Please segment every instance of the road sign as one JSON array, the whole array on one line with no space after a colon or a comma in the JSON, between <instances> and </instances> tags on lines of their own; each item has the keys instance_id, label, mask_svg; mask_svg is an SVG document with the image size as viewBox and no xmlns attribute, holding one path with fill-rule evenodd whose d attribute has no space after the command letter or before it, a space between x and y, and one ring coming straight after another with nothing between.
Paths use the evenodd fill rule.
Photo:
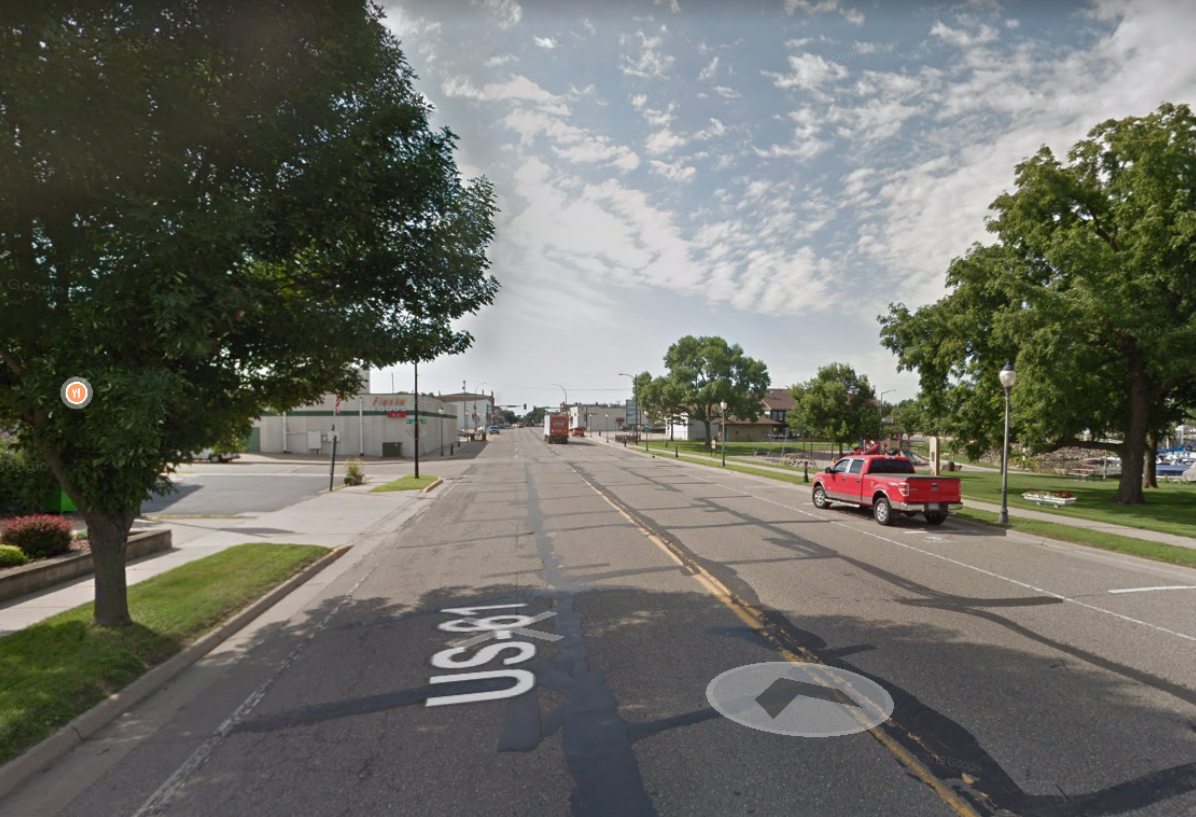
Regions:
<instances>
[{"instance_id":1,"label":"road sign","mask_svg":"<svg viewBox=\"0 0 1196 817\"><path fill-rule=\"evenodd\" d=\"M726 717L744 726L770 733L801 737L826 737L847 735L865 731L885 721L893 711L894 703L890 695L878 684L858 674L820 664L809 663L769 662L738 667L718 675L707 687L707 698L713 707Z\"/></svg>"}]
</instances>

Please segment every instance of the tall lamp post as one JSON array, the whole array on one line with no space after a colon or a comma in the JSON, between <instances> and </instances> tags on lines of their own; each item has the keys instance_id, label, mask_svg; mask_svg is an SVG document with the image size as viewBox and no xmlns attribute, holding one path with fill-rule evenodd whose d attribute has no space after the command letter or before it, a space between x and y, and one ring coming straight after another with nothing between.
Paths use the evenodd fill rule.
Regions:
<instances>
[{"instance_id":1,"label":"tall lamp post","mask_svg":"<svg viewBox=\"0 0 1196 817\"><path fill-rule=\"evenodd\" d=\"M638 439L642 422L642 411L638 399L638 391L635 378L633 375L626 373L618 373L622 376L627 376L632 380L633 392L633 401L636 411L636 439ZM645 446L647 449L647 442L645 437Z\"/></svg>"},{"instance_id":2,"label":"tall lamp post","mask_svg":"<svg viewBox=\"0 0 1196 817\"><path fill-rule=\"evenodd\" d=\"M720 402L721 415L722 435L723 439L722 444L722 467L725 468L726 454L727 432L726 417L727 403L725 400Z\"/></svg>"},{"instance_id":3,"label":"tall lamp post","mask_svg":"<svg viewBox=\"0 0 1196 817\"><path fill-rule=\"evenodd\" d=\"M1010 392L1016 381L1017 375L1011 363L1007 363L999 373L999 379L1005 394L1005 410L1004 443L1002 461L1002 478L1001 507L998 517L998 524L1007 525L1009 521L1007 504L1008 482L1008 467L1010 424Z\"/></svg>"},{"instance_id":4,"label":"tall lamp post","mask_svg":"<svg viewBox=\"0 0 1196 817\"><path fill-rule=\"evenodd\" d=\"M559 384L552 384L559 388L561 388L565 398L564 404L563 404L566 411L569 411L568 402L567 391L564 387ZM570 427L572 424L571 411L570 413Z\"/></svg>"},{"instance_id":5,"label":"tall lamp post","mask_svg":"<svg viewBox=\"0 0 1196 817\"><path fill-rule=\"evenodd\" d=\"M487 382L478 383L473 392L474 398L473 404L474 406L472 414L473 414L473 425L474 431L476 434L477 426L477 402L476 398L477 390L481 388L484 385L488 385Z\"/></svg>"},{"instance_id":6,"label":"tall lamp post","mask_svg":"<svg viewBox=\"0 0 1196 817\"><path fill-rule=\"evenodd\" d=\"M883 436L883 428L884 406L883 398L885 394L894 392L897 389L892 389L888 390L882 391L878 401L880 405L879 407L880 411L880 422L878 428L878 436L877 440L878 444Z\"/></svg>"}]
</instances>

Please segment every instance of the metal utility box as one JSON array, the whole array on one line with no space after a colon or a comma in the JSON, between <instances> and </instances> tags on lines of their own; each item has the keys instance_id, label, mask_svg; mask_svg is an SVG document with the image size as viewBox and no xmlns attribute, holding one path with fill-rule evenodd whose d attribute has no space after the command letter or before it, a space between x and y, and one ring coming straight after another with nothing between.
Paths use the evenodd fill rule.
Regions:
<instances>
[{"instance_id":1,"label":"metal utility box","mask_svg":"<svg viewBox=\"0 0 1196 817\"><path fill-rule=\"evenodd\" d=\"M402 458L402 442L382 442L382 456L385 458Z\"/></svg>"}]
</instances>

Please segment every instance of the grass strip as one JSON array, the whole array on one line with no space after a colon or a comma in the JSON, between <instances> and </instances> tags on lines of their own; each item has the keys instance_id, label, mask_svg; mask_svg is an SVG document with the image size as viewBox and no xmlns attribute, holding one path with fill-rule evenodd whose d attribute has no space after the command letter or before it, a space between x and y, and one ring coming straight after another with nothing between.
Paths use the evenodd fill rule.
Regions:
<instances>
[{"instance_id":1,"label":"grass strip","mask_svg":"<svg viewBox=\"0 0 1196 817\"><path fill-rule=\"evenodd\" d=\"M1196 567L1196 550L1137 538L1056 523L1020 518L1012 519L1009 526L996 526L997 513L975 509L965 508L952 512L953 516L979 523L1042 536L1091 547L1125 553L1172 564ZM725 470L732 470L805 486L805 480L799 476L728 464ZM682 457L677 459L722 470L720 464L691 457Z\"/></svg>"},{"instance_id":2,"label":"grass strip","mask_svg":"<svg viewBox=\"0 0 1196 817\"><path fill-rule=\"evenodd\" d=\"M806 484L802 476L786 474L780 472L746 466L737 465L730 463L724 468L718 463L692 457L682 456L677 457L659 454L655 455L662 459L670 459L694 463L718 469L766 477L780 481L796 484Z\"/></svg>"},{"instance_id":3,"label":"grass strip","mask_svg":"<svg viewBox=\"0 0 1196 817\"><path fill-rule=\"evenodd\" d=\"M155 576L129 587L129 607L135 624L117 629L92 626L93 604L83 604L0 639L0 763L9 760L204 635L220 623L328 552L326 548L309 545L253 543L238 545Z\"/></svg>"},{"instance_id":4,"label":"grass strip","mask_svg":"<svg viewBox=\"0 0 1196 817\"><path fill-rule=\"evenodd\" d=\"M411 475L408 475L395 480L373 488L370 492L383 492L407 490L415 490L424 488L436 481L440 477L434 476L422 475L417 478Z\"/></svg>"},{"instance_id":5,"label":"grass strip","mask_svg":"<svg viewBox=\"0 0 1196 817\"><path fill-rule=\"evenodd\" d=\"M997 513L974 509L966 508L953 512L953 516L982 524L1065 541L1101 549L1125 553L1157 561L1192 567L1196 567L1196 549L1187 548L1100 531L1085 529L1058 523L1012 517L1009 525L997 525Z\"/></svg>"},{"instance_id":6,"label":"grass strip","mask_svg":"<svg viewBox=\"0 0 1196 817\"><path fill-rule=\"evenodd\" d=\"M1118 480L1083 481L1050 474L1009 471L1008 507L1042 511L1046 508L1024 499L1021 494L1034 489L1071 492L1077 499L1076 504L1048 509L1063 522L1069 517L1079 518L1183 536L1192 536L1196 528L1196 486L1186 484L1160 483L1159 488L1145 491L1146 505L1120 505L1112 501L1118 490ZM1001 496L1001 476L999 472L968 471L947 474L960 477L963 498L999 504Z\"/></svg>"}]
</instances>

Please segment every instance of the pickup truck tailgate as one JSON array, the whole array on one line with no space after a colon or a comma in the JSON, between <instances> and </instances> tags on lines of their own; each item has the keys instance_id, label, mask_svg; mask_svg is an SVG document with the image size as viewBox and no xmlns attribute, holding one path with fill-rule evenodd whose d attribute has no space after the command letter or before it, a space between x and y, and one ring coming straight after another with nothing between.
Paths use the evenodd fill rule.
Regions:
<instances>
[{"instance_id":1,"label":"pickup truck tailgate","mask_svg":"<svg viewBox=\"0 0 1196 817\"><path fill-rule=\"evenodd\" d=\"M960 478L923 475L911 475L906 478L909 485L909 497L901 497L908 503L961 503Z\"/></svg>"}]
</instances>

